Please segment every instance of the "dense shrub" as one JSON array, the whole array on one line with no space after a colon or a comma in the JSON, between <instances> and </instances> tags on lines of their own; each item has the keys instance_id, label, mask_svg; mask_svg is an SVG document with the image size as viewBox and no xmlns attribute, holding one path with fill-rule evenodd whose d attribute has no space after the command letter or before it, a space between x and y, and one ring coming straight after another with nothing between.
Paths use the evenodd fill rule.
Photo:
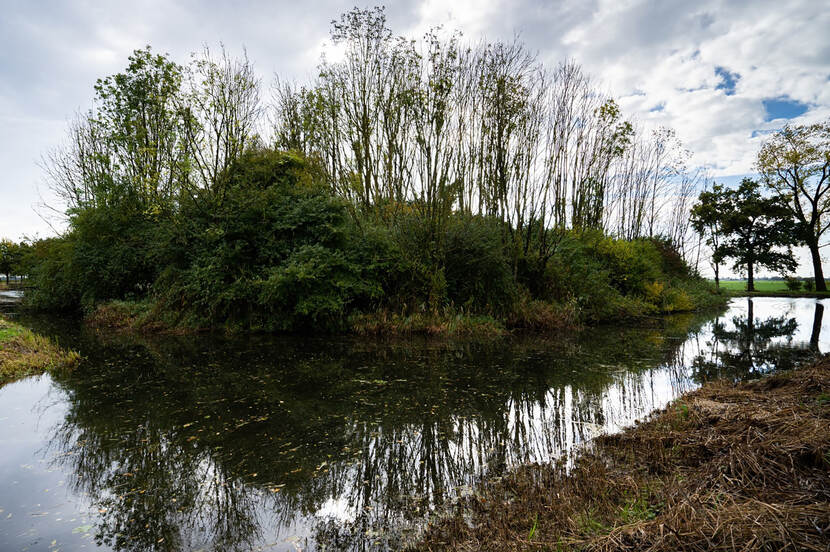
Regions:
<instances>
[{"instance_id":1,"label":"dense shrub","mask_svg":"<svg viewBox=\"0 0 830 552\"><path fill-rule=\"evenodd\" d=\"M183 205L180 230L171 248L172 263L155 287L167 305L184 313L189 325L222 325L286 330L313 326L319 329L335 328L345 316L348 306L357 296L379 294L379 286L361 278L361 267L352 262L346 249L350 228L346 207L342 201L331 196L304 159L294 154L270 151L255 151L244 154L225 174L223 194L209 194Z\"/></svg>"},{"instance_id":2,"label":"dense shrub","mask_svg":"<svg viewBox=\"0 0 830 552\"><path fill-rule=\"evenodd\" d=\"M503 314L509 310L515 298L516 288L510 264L501 241L499 224L486 218L457 215L450 219L444 242L444 259L447 299L456 306L463 305L467 311Z\"/></svg>"},{"instance_id":3,"label":"dense shrub","mask_svg":"<svg viewBox=\"0 0 830 552\"><path fill-rule=\"evenodd\" d=\"M786 285L789 291L798 291L802 288L803 282L799 279L795 277L786 277Z\"/></svg>"},{"instance_id":4,"label":"dense shrub","mask_svg":"<svg viewBox=\"0 0 830 552\"><path fill-rule=\"evenodd\" d=\"M155 280L163 263L163 240L169 231L170 221L156 214L150 215L142 211L139 205L123 202L113 206L103 206L85 209L70 216L71 232L65 237L35 242L29 263L33 289L28 300L31 305L49 310L92 309L96 303L113 299L135 298L145 295Z\"/></svg>"},{"instance_id":5,"label":"dense shrub","mask_svg":"<svg viewBox=\"0 0 830 552\"><path fill-rule=\"evenodd\" d=\"M26 261L29 267L29 282L32 287L26 294L26 303L36 309L50 311L64 311L76 309L80 306L81 290L81 283L75 272L75 266L73 262L74 242L71 238L50 238L34 242L29 253L29 257Z\"/></svg>"},{"instance_id":6,"label":"dense shrub","mask_svg":"<svg viewBox=\"0 0 830 552\"><path fill-rule=\"evenodd\" d=\"M497 223L483 217L454 214L447 221L446 228L436 229L414 212L398 217L390 238L394 241L394 250L401 260L396 268L400 269L396 289L391 289L387 299L393 306L414 312L451 306L470 312L503 314L511 308L516 292L516 288L508 257L502 244L500 227Z\"/></svg>"}]
</instances>

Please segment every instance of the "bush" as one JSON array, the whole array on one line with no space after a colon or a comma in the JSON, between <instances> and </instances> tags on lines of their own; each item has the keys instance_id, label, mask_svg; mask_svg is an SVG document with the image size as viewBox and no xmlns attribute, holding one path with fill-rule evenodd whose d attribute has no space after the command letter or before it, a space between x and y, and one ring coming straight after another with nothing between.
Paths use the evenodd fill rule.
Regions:
<instances>
[{"instance_id":1,"label":"bush","mask_svg":"<svg viewBox=\"0 0 830 552\"><path fill-rule=\"evenodd\" d=\"M55 309L85 307L99 323L134 328L151 328L174 325L274 330L332 330L344 328L406 328L410 331L470 331L507 323L514 327L550 329L574 326L582 321L611 320L654 313L688 310L720 299L686 265L669 241L658 239L619 240L595 230L537 232L529 242L522 242L501 220L459 213L429 218L416 202L383 205L379 218L352 218L347 202L334 196L315 164L296 153L257 149L245 152L220 177L216 185L178 198L168 209L148 209L126 197L105 206L73 212L68 237L37 242L30 253L34 290L27 299L35 307ZM539 256L538 236L558 245L551 257Z\"/></svg>"},{"instance_id":2,"label":"bush","mask_svg":"<svg viewBox=\"0 0 830 552\"><path fill-rule=\"evenodd\" d=\"M444 255L444 270L447 297L451 303L457 306L462 305L466 311L502 314L509 311L516 294L516 286L504 248L501 242L501 231L497 222L476 216L457 215L450 219L443 245Z\"/></svg>"},{"instance_id":3,"label":"bush","mask_svg":"<svg viewBox=\"0 0 830 552\"><path fill-rule=\"evenodd\" d=\"M234 163L223 177L225 193L220 196L209 196L183 205L182 224L176 240L170 247L174 261L158 281L156 288L170 309L183 313L186 325L224 325L233 327L287 330L308 328L333 329L342 325L349 306L357 296L378 294L378 286L361 278L360 268L351 261L346 248L352 231L345 204L331 195L305 160L295 154L265 150L249 152Z\"/></svg>"},{"instance_id":4,"label":"bush","mask_svg":"<svg viewBox=\"0 0 830 552\"><path fill-rule=\"evenodd\" d=\"M804 289L807 291L811 292L815 290L815 279L813 278L805 278L803 282Z\"/></svg>"},{"instance_id":5,"label":"bush","mask_svg":"<svg viewBox=\"0 0 830 552\"><path fill-rule=\"evenodd\" d=\"M398 217L392 230L393 250L399 259L396 267L400 272L396 288L388 298L391 306L414 312L437 310L450 306L472 312L502 315L510 310L516 291L515 281L501 239L500 224L484 217L455 214L448 219L445 228L436 228L428 221L412 212Z\"/></svg>"},{"instance_id":6,"label":"bush","mask_svg":"<svg viewBox=\"0 0 830 552\"><path fill-rule=\"evenodd\" d=\"M786 286L788 290L793 291L799 291L802 287L802 281L795 277L786 277Z\"/></svg>"}]
</instances>

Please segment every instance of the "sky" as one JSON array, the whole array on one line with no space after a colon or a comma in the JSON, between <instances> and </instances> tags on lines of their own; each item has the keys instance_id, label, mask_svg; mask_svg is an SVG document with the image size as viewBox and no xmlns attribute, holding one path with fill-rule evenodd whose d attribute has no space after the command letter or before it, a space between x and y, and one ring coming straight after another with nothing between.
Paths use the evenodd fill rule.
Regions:
<instances>
[{"instance_id":1,"label":"sky","mask_svg":"<svg viewBox=\"0 0 830 552\"><path fill-rule=\"evenodd\" d=\"M694 153L691 165L706 167L715 178L730 184L753 172L753 160L764 137L787 122L804 123L830 119L830 0L747 1L683 0L455 0L410 0L385 4L392 31L416 38L435 25L460 30L469 41L521 38L550 67L563 60L574 59L620 102L625 114L649 126L665 125L674 128L686 147ZM321 53L328 49L330 22L356 4L338 1L220 1L198 0L66 1L0 0L0 238L46 237L62 229L50 207L60 212L62 207L51 195L40 164L42 156L65 140L67 123L77 112L90 108L95 79L123 70L129 53L148 44L184 64L191 52L223 43L232 54L246 51L266 85L275 78L304 81L314 75Z\"/></svg>"}]
</instances>

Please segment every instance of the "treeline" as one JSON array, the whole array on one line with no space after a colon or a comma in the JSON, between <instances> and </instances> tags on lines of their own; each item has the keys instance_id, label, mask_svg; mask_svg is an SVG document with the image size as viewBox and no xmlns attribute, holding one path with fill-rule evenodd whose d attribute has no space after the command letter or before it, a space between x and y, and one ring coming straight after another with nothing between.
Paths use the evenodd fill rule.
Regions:
<instances>
[{"instance_id":1,"label":"treeline","mask_svg":"<svg viewBox=\"0 0 830 552\"><path fill-rule=\"evenodd\" d=\"M317 79L305 86L276 82L270 105L262 99L262 85L249 60L204 50L183 66L147 48L133 53L124 72L97 81L94 107L71 123L68 143L46 157L44 165L54 187L68 206L69 229L65 236L34 243L32 307L89 310L108 300L137 299L141 316L184 325L283 329L351 327L374 332L391 325L467 324L479 317L495 325L550 327L588 319L606 319L659 311L688 310L710 300L708 289L686 262L692 233L687 213L701 176L684 170L682 149L671 131L642 132L571 62L549 71L518 42L464 46L459 36L429 33L421 43L392 35L381 9L352 10L333 24L332 39L343 51L342 61L322 61Z\"/></svg>"}]
</instances>

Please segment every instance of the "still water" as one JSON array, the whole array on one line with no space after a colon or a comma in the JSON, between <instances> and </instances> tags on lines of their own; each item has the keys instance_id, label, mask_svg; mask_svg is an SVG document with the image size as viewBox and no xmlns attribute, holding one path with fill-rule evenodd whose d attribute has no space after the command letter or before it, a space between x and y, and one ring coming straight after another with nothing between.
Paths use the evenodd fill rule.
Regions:
<instances>
[{"instance_id":1,"label":"still water","mask_svg":"<svg viewBox=\"0 0 830 552\"><path fill-rule=\"evenodd\" d=\"M0 388L0 550L222 550L383 550L404 547L425 523L458 497L473 492L481 478L495 478L517 464L549 461L602 432L617 431L712 377L751 378L830 350L830 316L824 317L824 300L757 298L735 299L721 315L670 317L641 327L602 327L558 338L518 337L490 342L277 337L141 337L97 334L65 320L23 318L19 321L80 351L85 359L73 376L31 378Z\"/></svg>"}]
</instances>

